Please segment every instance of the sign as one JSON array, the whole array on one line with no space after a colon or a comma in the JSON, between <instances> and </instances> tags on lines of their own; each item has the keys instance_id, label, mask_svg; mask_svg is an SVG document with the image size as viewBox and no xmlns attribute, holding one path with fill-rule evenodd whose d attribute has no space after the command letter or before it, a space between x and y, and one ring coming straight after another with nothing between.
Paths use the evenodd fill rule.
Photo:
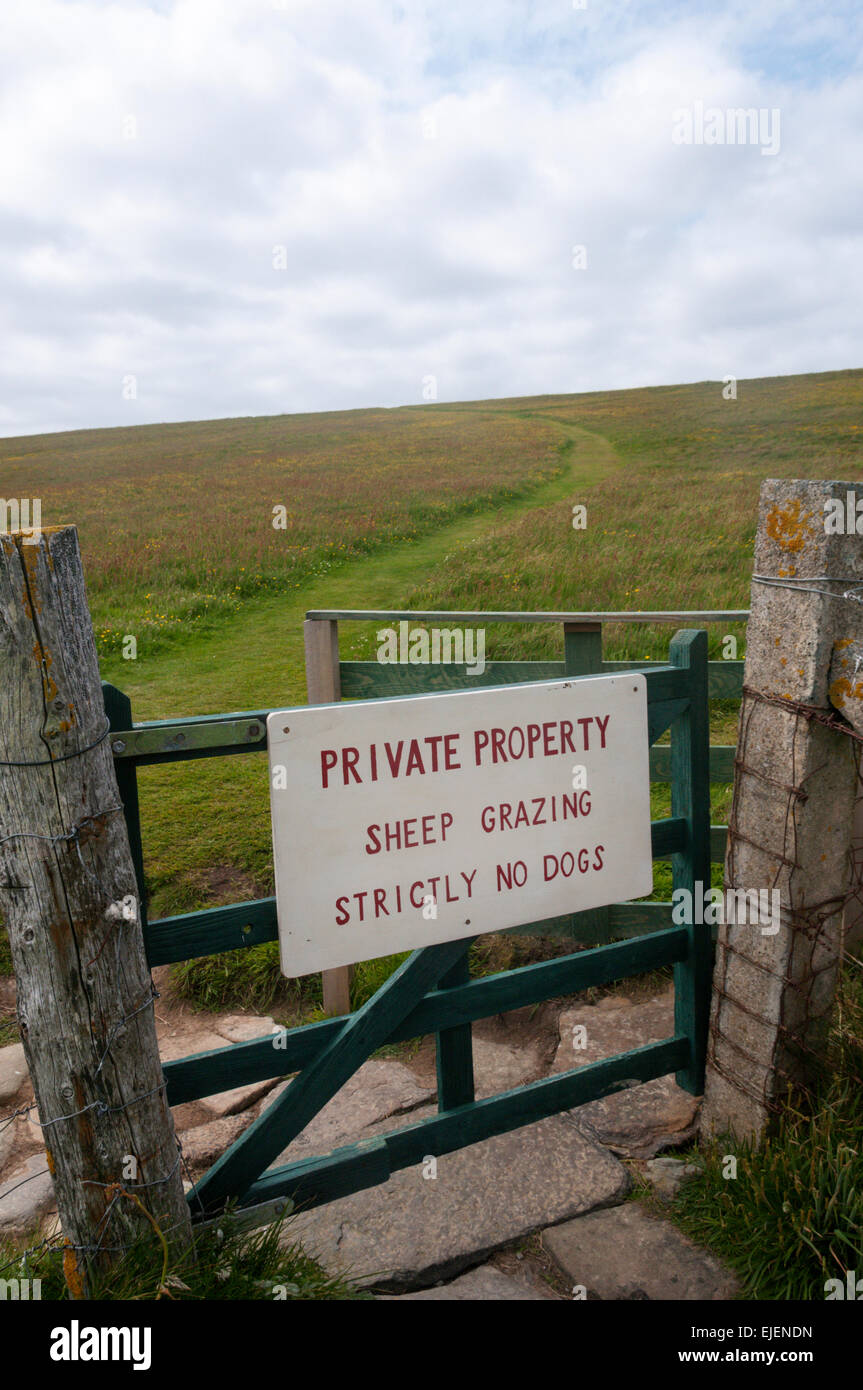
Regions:
<instances>
[{"instance_id":1,"label":"sign","mask_svg":"<svg viewBox=\"0 0 863 1390\"><path fill-rule=\"evenodd\" d=\"M297 708L269 714L267 721L277 906L282 971L291 977L436 943L507 928L650 894L652 881L646 679L633 673L444 694Z\"/></svg>"}]
</instances>

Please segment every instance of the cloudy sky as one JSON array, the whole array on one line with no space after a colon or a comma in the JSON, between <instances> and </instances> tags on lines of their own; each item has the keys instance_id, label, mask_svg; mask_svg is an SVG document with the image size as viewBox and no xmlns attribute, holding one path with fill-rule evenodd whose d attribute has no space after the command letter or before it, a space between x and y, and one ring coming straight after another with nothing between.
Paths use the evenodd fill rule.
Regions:
<instances>
[{"instance_id":1,"label":"cloudy sky","mask_svg":"<svg viewBox=\"0 0 863 1390\"><path fill-rule=\"evenodd\" d=\"M414 403L594 389L863 366L863 9L857 0L691 0L417 0L1 0L0 34L0 433ZM736 109L762 112L759 128L737 129Z\"/></svg>"}]
</instances>

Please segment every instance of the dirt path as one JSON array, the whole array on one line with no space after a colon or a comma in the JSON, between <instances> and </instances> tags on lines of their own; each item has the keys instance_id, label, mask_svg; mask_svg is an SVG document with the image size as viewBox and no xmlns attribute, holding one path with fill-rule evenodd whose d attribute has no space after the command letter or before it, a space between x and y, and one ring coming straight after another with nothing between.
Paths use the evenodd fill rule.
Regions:
<instances>
[{"instance_id":1,"label":"dirt path","mask_svg":"<svg viewBox=\"0 0 863 1390\"><path fill-rule=\"evenodd\" d=\"M502 505L489 513L469 516L416 541L401 544L337 567L329 576L317 578L292 593L249 601L237 615L224 620L217 631L137 664L116 658L103 662L103 677L121 686L132 697L135 719L142 720L305 703L305 687L302 624L306 611L313 608L391 608L403 602L406 593L429 574L450 553L489 535L497 528L534 509L572 498L584 502L589 488L622 464L604 437L563 421L553 420L572 447L565 456L566 472L527 497ZM351 655L352 626L344 625L342 655Z\"/></svg>"}]
</instances>

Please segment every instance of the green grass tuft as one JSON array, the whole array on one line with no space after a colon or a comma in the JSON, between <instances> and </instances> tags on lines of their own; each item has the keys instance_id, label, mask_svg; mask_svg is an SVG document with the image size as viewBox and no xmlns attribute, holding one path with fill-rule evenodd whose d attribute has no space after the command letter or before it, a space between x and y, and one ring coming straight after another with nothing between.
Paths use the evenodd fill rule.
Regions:
<instances>
[{"instance_id":1,"label":"green grass tuft","mask_svg":"<svg viewBox=\"0 0 863 1390\"><path fill-rule=\"evenodd\" d=\"M770 1300L817 1300L825 1298L825 1281L863 1267L863 972L854 963L848 965L838 993L830 1042L813 1099L807 1108L790 1108L782 1114L774 1134L760 1146L720 1138L698 1152L704 1173L685 1184L670 1211L685 1233L724 1259L740 1278L743 1298ZM737 1177L727 1177L729 1155L737 1159Z\"/></svg>"},{"instance_id":2,"label":"green grass tuft","mask_svg":"<svg viewBox=\"0 0 863 1390\"><path fill-rule=\"evenodd\" d=\"M349 1300L368 1299L372 1296L341 1277L331 1275L298 1244L285 1238L290 1215L253 1231L241 1228L235 1215L229 1212L219 1224L196 1233L192 1249L171 1255L165 1272L161 1248L149 1239L130 1248L107 1274L93 1277L88 1290L91 1300L130 1301L169 1299L179 1302L257 1300L284 1301ZM42 1300L69 1300L69 1295L63 1275L63 1249L54 1244L20 1262L21 1249L8 1242L0 1242L1 1277L40 1279Z\"/></svg>"}]
</instances>

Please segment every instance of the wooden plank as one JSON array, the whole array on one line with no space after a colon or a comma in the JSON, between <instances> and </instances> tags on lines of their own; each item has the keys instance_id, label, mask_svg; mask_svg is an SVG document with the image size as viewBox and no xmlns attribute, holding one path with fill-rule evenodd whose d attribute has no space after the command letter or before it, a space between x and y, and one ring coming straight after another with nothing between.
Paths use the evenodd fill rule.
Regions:
<instances>
[{"instance_id":1,"label":"wooden plank","mask_svg":"<svg viewBox=\"0 0 863 1390\"><path fill-rule=\"evenodd\" d=\"M114 769L123 809L138 889L139 903L139 918L146 937L147 921L143 851L136 765L132 763L115 763ZM131 699L110 683L102 681L101 686L105 712L112 731L132 728Z\"/></svg>"},{"instance_id":2,"label":"wooden plank","mask_svg":"<svg viewBox=\"0 0 863 1390\"><path fill-rule=\"evenodd\" d=\"M418 1164L428 1154L439 1156L600 1098L634 1083L639 1083L667 1075L685 1063L689 1052L688 1038L675 1036L614 1057L542 1079L476 1102L471 1106L434 1117L383 1136L387 1145L391 1171Z\"/></svg>"},{"instance_id":3,"label":"wooden plank","mask_svg":"<svg viewBox=\"0 0 863 1390\"><path fill-rule=\"evenodd\" d=\"M740 699L742 692L744 663L740 661L708 661L708 693L710 699ZM612 674L634 669L646 671L663 664L658 662L641 662L622 660L620 661L603 661L603 673Z\"/></svg>"},{"instance_id":4,"label":"wooden plank","mask_svg":"<svg viewBox=\"0 0 863 1390\"><path fill-rule=\"evenodd\" d=\"M684 816L675 816L652 822L651 829L652 857L656 859L666 857L685 848L687 842L688 824Z\"/></svg>"},{"instance_id":5,"label":"wooden plank","mask_svg":"<svg viewBox=\"0 0 863 1390\"><path fill-rule=\"evenodd\" d=\"M711 825L710 832L711 863L724 863L727 835L727 825ZM654 851L655 859L666 861L670 858L670 852L664 850L661 854ZM654 822L655 826L663 822Z\"/></svg>"},{"instance_id":6,"label":"wooden plank","mask_svg":"<svg viewBox=\"0 0 863 1390\"><path fill-rule=\"evenodd\" d=\"M650 670L644 672L647 684L648 709L652 704L669 700L688 699L688 685L685 673L669 664L657 666Z\"/></svg>"},{"instance_id":7,"label":"wooden plank","mask_svg":"<svg viewBox=\"0 0 863 1390\"><path fill-rule=\"evenodd\" d=\"M206 909L150 922L144 935L148 962L151 967L220 953L228 950L249 948L278 938L275 897L261 900ZM546 936L571 936L576 940L587 940L582 928L590 914L568 914L559 917L541 920L509 929L502 934ZM649 903L611 904L615 935L623 928L633 926L638 930L654 930L647 914L663 904ZM723 862L726 827L711 827L712 856L715 862ZM668 858L673 849L673 844L660 854L654 849L656 859ZM669 818L668 825L672 827L676 818ZM667 835L680 833L669 829Z\"/></svg>"},{"instance_id":8,"label":"wooden plank","mask_svg":"<svg viewBox=\"0 0 863 1390\"><path fill-rule=\"evenodd\" d=\"M715 783L732 783L734 776L734 763L736 747L728 745L712 745L709 749L709 781ZM670 782L672 778L672 762L670 745L656 745L650 749L650 776L652 782Z\"/></svg>"},{"instance_id":9,"label":"wooden plank","mask_svg":"<svg viewBox=\"0 0 863 1390\"><path fill-rule=\"evenodd\" d=\"M303 625L308 704L320 704L338 702L341 698L339 669L338 622L330 619L311 620L307 617Z\"/></svg>"},{"instance_id":10,"label":"wooden plank","mask_svg":"<svg viewBox=\"0 0 863 1390\"><path fill-rule=\"evenodd\" d=\"M426 994L392 1029L387 1041L396 1042L426 1035L554 997L579 992L682 960L688 950L686 929L672 926L638 938L572 954ZM320 1057L345 1026L344 1020L332 1019L166 1063L163 1069L172 1106L239 1086L296 1072ZM656 926L664 925L659 908L670 923L670 904L636 904L633 908L658 909L650 915Z\"/></svg>"},{"instance_id":11,"label":"wooden plank","mask_svg":"<svg viewBox=\"0 0 863 1390\"><path fill-rule=\"evenodd\" d=\"M271 710L259 710L232 714L157 721L142 721L129 728L112 731L111 749L116 767L128 762L140 766L239 753L266 752L266 721ZM651 668L626 665L626 669L643 670L647 678L649 704L684 698L685 682L679 669L658 662ZM533 680L559 679L565 675L562 663L496 663L498 667L519 667L518 672L504 670L500 685L529 683ZM417 693L436 693L433 668L417 668L419 676L409 668L379 667L384 673L408 670L409 689L390 695L383 693L380 698L410 698ZM442 673L440 690L460 688L455 678L450 682L445 668L438 668ZM352 682L351 669L356 666L376 667L376 663L341 663L340 670L348 672L347 681Z\"/></svg>"},{"instance_id":12,"label":"wooden plank","mask_svg":"<svg viewBox=\"0 0 863 1390\"><path fill-rule=\"evenodd\" d=\"M163 1068L170 1105L174 1106L247 1084L288 1076L301 1069L316 1058L344 1025L344 1019L336 1017L249 1041L225 1046L164 1063Z\"/></svg>"},{"instance_id":13,"label":"wooden plank","mask_svg":"<svg viewBox=\"0 0 863 1390\"><path fill-rule=\"evenodd\" d=\"M566 675L573 676L595 675L602 671L602 623L598 621L582 622L578 620L563 623L564 635L564 662Z\"/></svg>"},{"instance_id":14,"label":"wooden plank","mask_svg":"<svg viewBox=\"0 0 863 1390\"><path fill-rule=\"evenodd\" d=\"M610 937L617 938L648 934L671 925L671 903L643 902L630 902L610 905ZM594 934L595 928L593 912L588 911L541 921L503 931L502 935L520 935L561 938L592 946L597 944Z\"/></svg>"},{"instance_id":15,"label":"wooden plank","mask_svg":"<svg viewBox=\"0 0 863 1390\"><path fill-rule=\"evenodd\" d=\"M375 662L340 662L340 678L343 698L395 698L475 687L487 688L559 679L567 674L564 662L489 662L481 675L471 675L464 665L417 666L381 665ZM621 670L641 670L648 678L648 700L683 698L680 672L666 663L603 663L601 674L619 674Z\"/></svg>"},{"instance_id":16,"label":"wooden plank","mask_svg":"<svg viewBox=\"0 0 863 1390\"><path fill-rule=\"evenodd\" d=\"M454 941L414 951L364 1006L341 1022L337 1033L313 1062L309 1064L274 1103L252 1123L207 1172L193 1190L195 1201L205 1210L219 1209L230 1197L241 1197L267 1165L293 1140L369 1056L390 1037L394 1029L463 954L468 942Z\"/></svg>"},{"instance_id":17,"label":"wooden plank","mask_svg":"<svg viewBox=\"0 0 863 1390\"><path fill-rule=\"evenodd\" d=\"M638 902L612 905L612 929L614 937L650 937L653 933L663 930L677 930L672 921L672 903L660 902Z\"/></svg>"},{"instance_id":18,"label":"wooden plank","mask_svg":"<svg viewBox=\"0 0 863 1390\"><path fill-rule=\"evenodd\" d=\"M250 1187L238 1207L241 1214L246 1208L269 1207L279 1199L290 1201L293 1207L306 1210L361 1190L387 1182L391 1173L387 1146L383 1136L365 1140L321 1156L301 1160L269 1170Z\"/></svg>"},{"instance_id":19,"label":"wooden plank","mask_svg":"<svg viewBox=\"0 0 863 1390\"><path fill-rule=\"evenodd\" d=\"M151 967L220 953L227 950L244 949L278 939L275 897L196 911L150 922L144 935L148 962ZM571 935L570 924L581 919L584 914L568 914L507 929L510 935ZM658 904L620 904L611 906L612 913L623 922L623 913L627 923L638 920L641 908L650 909Z\"/></svg>"},{"instance_id":20,"label":"wooden plank","mask_svg":"<svg viewBox=\"0 0 863 1390\"><path fill-rule=\"evenodd\" d=\"M708 698L713 699L740 699L742 695L744 661L730 661L708 661Z\"/></svg>"},{"instance_id":21,"label":"wooden plank","mask_svg":"<svg viewBox=\"0 0 863 1390\"><path fill-rule=\"evenodd\" d=\"M564 665L561 661L488 662L482 673L471 673L466 665L453 663L423 666L418 665L380 664L375 661L349 661L340 663L342 698L385 698L470 688L482 688L556 679L564 675Z\"/></svg>"},{"instance_id":22,"label":"wooden plank","mask_svg":"<svg viewBox=\"0 0 863 1390\"><path fill-rule=\"evenodd\" d=\"M471 676L463 665L421 666L379 665L375 662L342 662L340 666L342 693L345 698L349 693L364 698L396 698L478 686L485 688L560 679L567 674L563 662L490 662L481 676ZM667 663L604 663L602 674L620 674L620 670L640 670L647 676L649 702L685 697L685 684L680 671ZM616 669L604 671L610 666Z\"/></svg>"},{"instance_id":23,"label":"wooden plank","mask_svg":"<svg viewBox=\"0 0 863 1390\"><path fill-rule=\"evenodd\" d=\"M144 932L148 962L151 967L253 946L277 939L278 934L275 896L265 899L211 908L151 921Z\"/></svg>"},{"instance_id":24,"label":"wooden plank","mask_svg":"<svg viewBox=\"0 0 863 1390\"><path fill-rule=\"evenodd\" d=\"M681 699L657 701L648 705L648 741L652 745L687 708L689 703L688 699Z\"/></svg>"},{"instance_id":25,"label":"wooden plank","mask_svg":"<svg viewBox=\"0 0 863 1390\"><path fill-rule=\"evenodd\" d=\"M685 1037L673 1037L611 1058L533 1082L380 1136L377 1142L385 1148L388 1173L420 1164L428 1154L440 1156L600 1098L622 1088L670 1074L687 1059L688 1041ZM272 1170L250 1188L243 1201L259 1201L261 1194L277 1192L294 1197L305 1190L304 1209L318 1204L314 1194L334 1169L338 1174L340 1195L380 1184L380 1159L370 1162L359 1144L338 1149L318 1159L310 1159Z\"/></svg>"},{"instance_id":26,"label":"wooden plank","mask_svg":"<svg viewBox=\"0 0 863 1390\"><path fill-rule=\"evenodd\" d=\"M341 699L340 673L338 639L338 625L336 621L312 621L308 619L303 623L308 704L312 705L334 703ZM347 965L322 972L323 1007L328 1015L345 1015L349 1013L353 966Z\"/></svg>"},{"instance_id":27,"label":"wooden plank","mask_svg":"<svg viewBox=\"0 0 863 1390\"><path fill-rule=\"evenodd\" d=\"M707 634L703 631L678 632L671 644L670 660L689 671L691 682L691 701L688 711L672 727L672 813L686 818L689 832L686 850L672 856L674 890L684 890L691 895L705 890L710 885L710 792L708 772L709 720L707 697ZM678 1086L695 1095L703 1092L713 955L709 926L694 924L695 913L690 911L686 927L689 944L686 960L675 965L675 1031L690 1038L690 1053L687 1066L676 1074Z\"/></svg>"},{"instance_id":28,"label":"wooden plank","mask_svg":"<svg viewBox=\"0 0 863 1390\"><path fill-rule=\"evenodd\" d=\"M440 1111L449 1110L473 1101L475 1093L472 1036L471 1022L436 1032L436 1065L438 1089L438 1107ZM436 988L441 991L470 982L469 953L466 949L463 955L441 978Z\"/></svg>"},{"instance_id":29,"label":"wooden plank","mask_svg":"<svg viewBox=\"0 0 863 1390\"><path fill-rule=\"evenodd\" d=\"M455 624L512 622L517 623L564 623L595 622L677 624L681 622L719 623L747 622L749 609L731 610L666 610L554 612L457 610L343 610L308 610L305 619L316 621L359 621L374 622L413 621L418 623L443 622Z\"/></svg>"},{"instance_id":30,"label":"wooden plank","mask_svg":"<svg viewBox=\"0 0 863 1390\"><path fill-rule=\"evenodd\" d=\"M375 661L341 661L340 666L342 698L379 698L444 690L514 684L532 681L557 679L565 673L564 663L557 661L488 661L482 673L472 673L465 664L448 663L433 667L407 664L382 664ZM708 662L710 699L739 699L742 693L743 662ZM603 660L599 669L602 674L616 674L631 670L649 671L665 667L667 663L630 660L613 661Z\"/></svg>"}]
</instances>

